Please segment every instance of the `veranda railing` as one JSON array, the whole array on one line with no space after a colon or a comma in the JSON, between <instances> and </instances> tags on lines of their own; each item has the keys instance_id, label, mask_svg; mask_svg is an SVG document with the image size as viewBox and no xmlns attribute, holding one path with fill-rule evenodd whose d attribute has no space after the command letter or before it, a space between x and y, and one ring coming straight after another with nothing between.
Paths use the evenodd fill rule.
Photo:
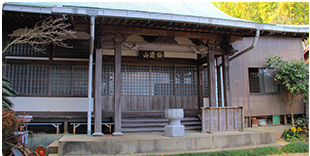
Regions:
<instances>
[{"instance_id":1,"label":"veranda railing","mask_svg":"<svg viewBox=\"0 0 310 156\"><path fill-rule=\"evenodd\" d=\"M242 105L237 107L206 107L202 109L202 131L211 133L221 131L234 131L238 130L242 131L244 126L243 124L244 122L244 113Z\"/></svg>"}]
</instances>

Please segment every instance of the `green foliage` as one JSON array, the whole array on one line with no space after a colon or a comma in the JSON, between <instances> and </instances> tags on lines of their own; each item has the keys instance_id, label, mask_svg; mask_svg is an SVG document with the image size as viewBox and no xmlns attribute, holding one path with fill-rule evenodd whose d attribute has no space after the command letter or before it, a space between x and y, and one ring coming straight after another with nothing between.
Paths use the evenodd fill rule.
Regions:
<instances>
[{"instance_id":1,"label":"green foliage","mask_svg":"<svg viewBox=\"0 0 310 156\"><path fill-rule=\"evenodd\" d=\"M254 155L261 156L276 154L282 154L281 150L279 148L275 147L264 147L260 148L256 148L252 151L256 154Z\"/></svg>"},{"instance_id":2,"label":"green foliage","mask_svg":"<svg viewBox=\"0 0 310 156\"><path fill-rule=\"evenodd\" d=\"M286 89L288 91L296 96L300 95L304 98L304 102L309 102L308 96L309 96L308 90L309 88L309 69L307 65L302 61L299 61L295 59L288 61L284 61L281 57L277 56L269 56L267 59L266 63L267 67L274 68L275 70L274 80L278 83L284 86Z\"/></svg>"},{"instance_id":3,"label":"green foliage","mask_svg":"<svg viewBox=\"0 0 310 156\"><path fill-rule=\"evenodd\" d=\"M257 148L250 150L240 150L226 151L222 151L207 153L188 153L182 154L168 155L171 156L262 156L276 154L282 154L281 150L279 148L275 147L263 147L261 148Z\"/></svg>"},{"instance_id":4,"label":"green foliage","mask_svg":"<svg viewBox=\"0 0 310 156\"><path fill-rule=\"evenodd\" d=\"M16 91L11 87L11 83L8 78L3 77L2 80L2 108L11 108L13 104L12 104L10 100L7 99L7 97L14 97L16 95Z\"/></svg>"},{"instance_id":5,"label":"green foliage","mask_svg":"<svg viewBox=\"0 0 310 156\"><path fill-rule=\"evenodd\" d=\"M283 152L288 153L308 153L309 151L309 143L301 141L296 141L284 146L282 149Z\"/></svg>"},{"instance_id":6,"label":"green foliage","mask_svg":"<svg viewBox=\"0 0 310 156\"><path fill-rule=\"evenodd\" d=\"M309 25L309 2L214 2L212 3L222 11L227 14L234 17L252 21L261 23L278 24L301 25Z\"/></svg>"}]
</instances>

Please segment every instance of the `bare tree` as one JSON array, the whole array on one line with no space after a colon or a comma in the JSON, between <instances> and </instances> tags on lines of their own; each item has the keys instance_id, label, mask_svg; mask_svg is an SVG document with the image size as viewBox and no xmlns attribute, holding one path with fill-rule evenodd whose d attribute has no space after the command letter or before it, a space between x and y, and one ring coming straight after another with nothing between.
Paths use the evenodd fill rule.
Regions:
<instances>
[{"instance_id":1,"label":"bare tree","mask_svg":"<svg viewBox=\"0 0 310 156\"><path fill-rule=\"evenodd\" d=\"M67 37L75 37L75 35L76 31L70 29L71 24L67 23L66 22L67 18L54 18L50 17L46 19L35 24L34 28L32 29L27 29L22 33L20 34L14 39L3 49L2 53L5 53L12 45L17 44L30 44L36 52L37 51L43 51L43 46L45 45L52 44L63 47L68 48L72 48L67 44L63 42Z\"/></svg>"}]
</instances>

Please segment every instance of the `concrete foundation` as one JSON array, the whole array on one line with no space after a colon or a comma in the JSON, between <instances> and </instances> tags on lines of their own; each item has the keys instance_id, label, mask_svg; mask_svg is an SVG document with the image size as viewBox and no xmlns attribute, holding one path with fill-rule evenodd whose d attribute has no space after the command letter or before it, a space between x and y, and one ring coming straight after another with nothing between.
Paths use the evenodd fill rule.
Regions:
<instances>
[{"instance_id":1,"label":"concrete foundation","mask_svg":"<svg viewBox=\"0 0 310 156\"><path fill-rule=\"evenodd\" d=\"M85 135L66 135L59 140L58 151L59 156L70 155L116 155L114 154L129 155L132 153L137 154L148 154L150 153L161 154L169 152L186 153L193 151L204 150L216 150L220 149L223 150L231 148L240 148L248 146L258 146L277 143L276 142L275 132L252 131L238 132L240 131L230 132L218 132L213 134L190 131L186 131L185 136L172 138L170 137L166 137L161 133L138 133L124 134L124 136L114 137L110 135L106 135L102 137L93 137Z\"/></svg>"}]
</instances>

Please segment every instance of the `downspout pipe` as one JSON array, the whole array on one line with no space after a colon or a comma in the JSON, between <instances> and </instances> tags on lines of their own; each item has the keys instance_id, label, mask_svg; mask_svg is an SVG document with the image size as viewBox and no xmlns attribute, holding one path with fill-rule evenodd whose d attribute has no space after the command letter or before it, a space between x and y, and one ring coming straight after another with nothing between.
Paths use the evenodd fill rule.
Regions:
<instances>
[{"instance_id":1,"label":"downspout pipe","mask_svg":"<svg viewBox=\"0 0 310 156\"><path fill-rule=\"evenodd\" d=\"M90 136L91 136L91 121L92 103L92 84L93 66L93 55L94 43L95 25L95 16L91 16L90 21L90 40L89 63L88 87L88 104L87 121L87 135Z\"/></svg>"},{"instance_id":2,"label":"downspout pipe","mask_svg":"<svg viewBox=\"0 0 310 156\"><path fill-rule=\"evenodd\" d=\"M235 55L229 58L229 61L231 61L239 57L249 51L253 49L255 46L260 36L260 30L258 29L257 28L255 37L250 47L247 48Z\"/></svg>"}]
</instances>

